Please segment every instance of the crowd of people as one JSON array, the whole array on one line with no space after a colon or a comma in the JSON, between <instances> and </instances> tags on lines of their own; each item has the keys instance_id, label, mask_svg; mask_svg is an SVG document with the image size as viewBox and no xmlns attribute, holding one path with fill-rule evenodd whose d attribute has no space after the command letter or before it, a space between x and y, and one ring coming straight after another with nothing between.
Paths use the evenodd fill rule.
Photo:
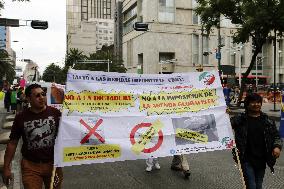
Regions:
<instances>
[{"instance_id":1,"label":"crowd of people","mask_svg":"<svg viewBox=\"0 0 284 189\"><path fill-rule=\"evenodd\" d=\"M7 111L8 112L12 111L13 115L14 114L18 111L19 112L22 110L23 106L26 106L27 102L25 99L25 96L23 92L24 88L20 87L13 86L12 89L10 86L6 86L8 87L3 88L4 96L4 106Z\"/></svg>"},{"instance_id":2,"label":"crowd of people","mask_svg":"<svg viewBox=\"0 0 284 189\"><path fill-rule=\"evenodd\" d=\"M23 93L23 88L18 88L6 89L4 103L8 112L11 110L17 112L12 128L9 142L7 146L4 158L4 170L2 175L4 183L8 185L12 177L11 164L13 158L20 139L23 139L21 154L22 152L21 168L23 185L25 189L41 189L43 184L48 189L53 182L53 188L61 188L63 177L62 169L53 167L54 158L54 145L58 130L61 112L53 107L47 106L46 99L46 93L40 85L36 84L30 84ZM262 97L255 93L251 93L246 96L244 103L245 112L231 118L232 127L235 133L236 150L233 157L242 169L246 187L248 189L261 189L265 172L266 164L272 171L277 158L279 158L282 147L282 141L274 122L265 114L261 111L262 101ZM185 178L189 178L190 174L189 165L185 155L175 155L172 160L171 169L177 171L183 171ZM161 169L157 158L150 158L146 160L146 171L151 172L153 168L157 169ZM16 109L17 105L21 105L25 102L29 103L29 108L22 108Z\"/></svg>"}]
</instances>

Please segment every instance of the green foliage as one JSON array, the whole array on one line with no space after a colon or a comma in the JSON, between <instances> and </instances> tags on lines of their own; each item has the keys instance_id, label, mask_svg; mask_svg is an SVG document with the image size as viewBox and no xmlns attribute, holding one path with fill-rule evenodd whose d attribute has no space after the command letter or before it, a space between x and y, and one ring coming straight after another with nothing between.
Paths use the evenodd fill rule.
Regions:
<instances>
[{"instance_id":1,"label":"green foliage","mask_svg":"<svg viewBox=\"0 0 284 189\"><path fill-rule=\"evenodd\" d=\"M61 68L53 63L51 64L50 65L46 67L45 71L43 73L42 80L44 80L46 82L53 82L61 84L65 83L66 78L63 74L63 72Z\"/></svg>"},{"instance_id":2,"label":"green foliage","mask_svg":"<svg viewBox=\"0 0 284 189\"><path fill-rule=\"evenodd\" d=\"M80 63L75 63L79 60L108 60L112 63L109 64L109 68L110 72L116 72L125 73L126 69L123 64L121 59L116 59L113 55L114 50L113 45L111 46L103 46L101 50L99 50L95 53L93 53L88 56L83 55L82 51L80 51L77 49L70 49L70 53L67 54L67 58L66 60L65 67L62 69L65 75L68 71L69 66L77 70L84 70L99 71L103 71L107 72L108 70L108 64L106 63L98 64L100 63L84 63L86 64Z\"/></svg>"},{"instance_id":3,"label":"green foliage","mask_svg":"<svg viewBox=\"0 0 284 189\"><path fill-rule=\"evenodd\" d=\"M6 60L10 57L9 56L6 50L2 49L0 49L0 79L1 79L5 76L6 76L6 80L10 83L12 83L15 77L16 72L15 74L14 68L9 61Z\"/></svg>"},{"instance_id":4,"label":"green foliage","mask_svg":"<svg viewBox=\"0 0 284 189\"><path fill-rule=\"evenodd\" d=\"M276 32L278 36L282 36L284 31L284 0L197 0L198 6L196 9L196 13L200 16L203 24L208 32L212 26L218 27L220 18L222 14L225 18L230 19L233 24L240 26L235 34L233 38L235 43L247 43L251 38L254 45L255 45L255 49L252 56L250 64L247 70L243 76L246 78L249 74L253 67L258 53L260 53L263 45L267 40L270 34ZM242 88L244 86L242 81ZM240 95L242 95L242 89Z\"/></svg>"}]
</instances>

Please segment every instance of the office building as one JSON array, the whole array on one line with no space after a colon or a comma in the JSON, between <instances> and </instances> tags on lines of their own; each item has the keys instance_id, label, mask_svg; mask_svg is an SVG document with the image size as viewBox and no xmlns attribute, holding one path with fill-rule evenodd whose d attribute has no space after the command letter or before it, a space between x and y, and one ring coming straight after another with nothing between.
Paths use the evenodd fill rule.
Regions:
<instances>
[{"instance_id":1,"label":"office building","mask_svg":"<svg viewBox=\"0 0 284 189\"><path fill-rule=\"evenodd\" d=\"M113 20L112 22L114 16L115 0L67 0L67 50L69 51L70 48L76 48L82 51L86 55L97 52L96 50L100 49L103 45L113 43ZM105 33L99 33L100 30L107 30L108 32L107 35L101 35ZM99 23L103 23L107 25L99 25ZM112 28L112 32L109 32L110 28ZM99 38L102 37L102 39Z\"/></svg>"},{"instance_id":2,"label":"office building","mask_svg":"<svg viewBox=\"0 0 284 189\"><path fill-rule=\"evenodd\" d=\"M202 29L200 19L195 13L194 9L197 5L196 0L122 0L122 17L123 21L122 48L123 60L128 72L159 73L168 73L196 71L197 68L202 67L204 71L218 68L218 58L220 58L220 66L227 65L234 69L237 76L246 71L250 63L253 51L253 47L251 42L244 44L233 44L233 36L237 28L228 20L221 18L220 36L216 28L212 28L209 35ZM273 58L272 43L268 43L264 45L263 50L258 56L258 70L254 69L251 73L254 78L257 72L258 77L263 77L267 79L270 84L273 78ZM277 82L283 82L283 40L277 44L278 51L277 66L279 70L277 73ZM142 22L150 24L147 32L134 30L132 25L136 22ZM221 40L221 57L217 53L219 36ZM226 78L226 73L222 75Z\"/></svg>"}]
</instances>

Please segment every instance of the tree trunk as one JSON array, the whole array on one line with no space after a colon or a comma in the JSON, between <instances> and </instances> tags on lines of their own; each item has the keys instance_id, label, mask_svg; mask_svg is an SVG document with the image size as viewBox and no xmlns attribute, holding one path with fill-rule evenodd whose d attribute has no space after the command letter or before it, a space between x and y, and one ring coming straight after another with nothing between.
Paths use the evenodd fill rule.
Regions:
<instances>
[{"instance_id":1,"label":"tree trunk","mask_svg":"<svg viewBox=\"0 0 284 189\"><path fill-rule=\"evenodd\" d=\"M238 104L236 105L240 106L242 99L245 88L246 81L247 77L251 71L255 63L257 55L261 52L263 44L264 44L265 40L266 39L262 40L261 40L258 45L257 44L253 55L249 66L246 72L244 73L243 78L241 81L240 92L238 98Z\"/></svg>"}]
</instances>

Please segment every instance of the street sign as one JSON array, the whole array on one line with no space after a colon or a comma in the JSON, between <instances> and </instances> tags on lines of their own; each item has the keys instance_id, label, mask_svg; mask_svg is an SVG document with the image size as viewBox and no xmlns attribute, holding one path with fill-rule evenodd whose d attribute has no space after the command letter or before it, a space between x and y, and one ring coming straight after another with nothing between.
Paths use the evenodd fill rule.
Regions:
<instances>
[{"instance_id":1,"label":"street sign","mask_svg":"<svg viewBox=\"0 0 284 189\"><path fill-rule=\"evenodd\" d=\"M221 59L221 53L218 53L217 51L216 55L216 59Z\"/></svg>"}]
</instances>

